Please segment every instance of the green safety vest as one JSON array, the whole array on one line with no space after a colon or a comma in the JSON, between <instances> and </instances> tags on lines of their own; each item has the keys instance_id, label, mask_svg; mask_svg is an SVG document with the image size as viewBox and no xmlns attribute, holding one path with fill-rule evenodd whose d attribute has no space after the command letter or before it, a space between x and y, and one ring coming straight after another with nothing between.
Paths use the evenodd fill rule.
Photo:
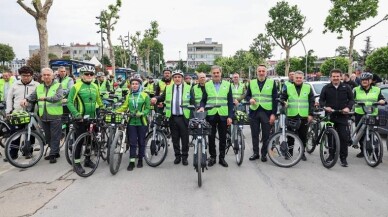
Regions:
<instances>
[{"instance_id":1,"label":"green safety vest","mask_svg":"<svg viewBox=\"0 0 388 217\"><path fill-rule=\"evenodd\" d=\"M147 86L146 86L144 91L149 94L153 95L155 93L154 90L155 83L147 83Z\"/></svg>"},{"instance_id":2,"label":"green safety vest","mask_svg":"<svg viewBox=\"0 0 388 217\"><path fill-rule=\"evenodd\" d=\"M232 85L232 89L233 99L237 99L241 97L244 93L244 85L241 83L239 83L237 90L234 85L233 83Z\"/></svg>"},{"instance_id":3,"label":"green safety vest","mask_svg":"<svg viewBox=\"0 0 388 217\"><path fill-rule=\"evenodd\" d=\"M158 85L160 89L160 90L159 94L160 92L160 96L164 91L166 87L167 86L168 86L164 81L160 80L158 84ZM169 85L173 84L175 83L171 80L170 84Z\"/></svg>"},{"instance_id":4,"label":"green safety vest","mask_svg":"<svg viewBox=\"0 0 388 217\"><path fill-rule=\"evenodd\" d=\"M221 116L228 116L228 101L227 97L229 93L231 83L225 81L220 83L219 91L217 92L214 85L213 81L210 81L205 84L205 87L207 95L207 100L206 104L214 106L214 105L218 105L222 106L218 108L214 108L208 111L208 115L214 115L218 113Z\"/></svg>"},{"instance_id":5,"label":"green safety vest","mask_svg":"<svg viewBox=\"0 0 388 217\"><path fill-rule=\"evenodd\" d=\"M38 101L39 115L43 117L44 109L46 107L47 114L55 116L59 116L63 114L63 109L61 100L58 100L60 101L54 103L46 101ZM44 83L38 85L36 89L37 97L38 99L42 97L52 97L56 95L57 90L61 84L58 82L56 82L52 84L46 94Z\"/></svg>"},{"instance_id":6,"label":"green safety vest","mask_svg":"<svg viewBox=\"0 0 388 217\"><path fill-rule=\"evenodd\" d=\"M379 87L371 86L369 92L367 93L359 86L354 88L356 94L355 101L360 102L364 102L366 106L370 106L374 103L378 101L378 96L379 96L381 91ZM355 113L358 114L362 115L365 114L361 106L360 106L356 104L355 107ZM379 114L378 113L378 109L376 108L372 114L375 115Z\"/></svg>"},{"instance_id":7,"label":"green safety vest","mask_svg":"<svg viewBox=\"0 0 388 217\"><path fill-rule=\"evenodd\" d=\"M4 89L5 83L6 83L4 79L0 79L0 101L4 101L5 97L4 96ZM8 87L10 91L10 89L15 79L13 79L12 76L8 82L9 82L9 87Z\"/></svg>"},{"instance_id":8,"label":"green safety vest","mask_svg":"<svg viewBox=\"0 0 388 217\"><path fill-rule=\"evenodd\" d=\"M168 85L166 88L165 102L166 106L166 117L169 118L171 117L172 113L172 105L173 101L172 96L174 91L173 88L176 85ZM184 84L183 83L179 86L183 85L183 92L181 96L181 101L180 105L186 106L189 105L190 101L190 89L191 89L190 85ZM190 115L190 110L186 108L183 108L183 114L185 118L189 119Z\"/></svg>"},{"instance_id":9,"label":"green safety vest","mask_svg":"<svg viewBox=\"0 0 388 217\"><path fill-rule=\"evenodd\" d=\"M98 80L98 85L100 93L108 92L107 91L106 85L106 81L105 79L102 83L99 81Z\"/></svg>"},{"instance_id":10,"label":"green safety vest","mask_svg":"<svg viewBox=\"0 0 388 217\"><path fill-rule=\"evenodd\" d=\"M70 79L67 75L61 82L62 88L64 90L68 90L68 84L71 78Z\"/></svg>"},{"instance_id":11,"label":"green safety vest","mask_svg":"<svg viewBox=\"0 0 388 217\"><path fill-rule=\"evenodd\" d=\"M250 109L253 110L257 110L259 106L261 106L266 110L272 110L273 105L272 104L272 93L274 84L274 80L270 79L267 78L263 87L261 91L260 90L257 79L251 80L250 83L250 89L252 94L252 98L256 100L256 104L254 105L250 105Z\"/></svg>"},{"instance_id":12,"label":"green safety vest","mask_svg":"<svg viewBox=\"0 0 388 217\"><path fill-rule=\"evenodd\" d=\"M194 98L196 106L199 106L200 103L203 95L202 88L201 90L200 84L196 84L193 88L194 94Z\"/></svg>"},{"instance_id":13,"label":"green safety vest","mask_svg":"<svg viewBox=\"0 0 388 217\"><path fill-rule=\"evenodd\" d=\"M125 90L129 90L128 86L129 82L127 79L123 85L123 87L121 87L123 91Z\"/></svg>"},{"instance_id":14,"label":"green safety vest","mask_svg":"<svg viewBox=\"0 0 388 217\"><path fill-rule=\"evenodd\" d=\"M81 115L83 113L85 109L81 99L79 95L78 97L78 92L79 92L81 88L83 83L81 79L79 83L78 81L74 86L75 90L75 92L73 100L74 104L77 100L78 110ZM96 90L96 92L100 92L98 90L98 86L93 82L92 81L90 85L94 87ZM100 97L97 93L96 95L96 103L95 108L99 108L97 107L99 106L97 102L98 97Z\"/></svg>"},{"instance_id":15,"label":"green safety vest","mask_svg":"<svg viewBox=\"0 0 388 217\"><path fill-rule=\"evenodd\" d=\"M287 84L288 103L287 112L287 116L290 117L294 117L298 115L302 117L308 117L309 111L309 102L310 86L307 84L302 84L301 91L300 89L300 94L298 95L295 85L294 86L291 82L290 84Z\"/></svg>"}]
</instances>

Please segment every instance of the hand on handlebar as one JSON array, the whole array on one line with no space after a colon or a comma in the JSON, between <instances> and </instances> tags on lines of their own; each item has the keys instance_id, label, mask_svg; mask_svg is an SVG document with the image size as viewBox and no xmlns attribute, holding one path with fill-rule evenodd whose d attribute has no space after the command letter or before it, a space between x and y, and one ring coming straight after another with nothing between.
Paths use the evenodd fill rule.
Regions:
<instances>
[{"instance_id":1,"label":"hand on handlebar","mask_svg":"<svg viewBox=\"0 0 388 217\"><path fill-rule=\"evenodd\" d=\"M331 107L324 107L324 109L325 111L330 113L334 111L333 110Z\"/></svg>"},{"instance_id":2,"label":"hand on handlebar","mask_svg":"<svg viewBox=\"0 0 388 217\"><path fill-rule=\"evenodd\" d=\"M385 105L386 103L387 102L383 100L379 100L378 103L381 105Z\"/></svg>"},{"instance_id":3,"label":"hand on handlebar","mask_svg":"<svg viewBox=\"0 0 388 217\"><path fill-rule=\"evenodd\" d=\"M256 104L256 100L252 98L251 98L249 102L250 102L251 106L252 105Z\"/></svg>"},{"instance_id":4,"label":"hand on handlebar","mask_svg":"<svg viewBox=\"0 0 388 217\"><path fill-rule=\"evenodd\" d=\"M200 107L197 111L198 112L204 112L204 107Z\"/></svg>"},{"instance_id":5,"label":"hand on handlebar","mask_svg":"<svg viewBox=\"0 0 388 217\"><path fill-rule=\"evenodd\" d=\"M350 109L346 107L347 108L342 109L342 111L345 115L346 114L350 112Z\"/></svg>"}]
</instances>

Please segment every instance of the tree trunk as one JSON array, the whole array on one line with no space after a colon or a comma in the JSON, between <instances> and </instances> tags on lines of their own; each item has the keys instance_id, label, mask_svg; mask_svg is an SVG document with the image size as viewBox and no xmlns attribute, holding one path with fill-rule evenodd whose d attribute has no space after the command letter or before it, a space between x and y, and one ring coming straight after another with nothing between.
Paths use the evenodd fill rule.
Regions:
<instances>
[{"instance_id":1,"label":"tree trunk","mask_svg":"<svg viewBox=\"0 0 388 217\"><path fill-rule=\"evenodd\" d=\"M355 39L353 30L351 30L350 33L350 38L349 53L349 57L348 70L348 74L351 75L353 70L352 64L353 60L353 51L354 41Z\"/></svg>"},{"instance_id":2,"label":"tree trunk","mask_svg":"<svg viewBox=\"0 0 388 217\"><path fill-rule=\"evenodd\" d=\"M112 45L111 37L111 33L109 27L107 33L107 37L108 43L110 48L109 51L112 67L112 75L115 75L115 58L114 49Z\"/></svg>"},{"instance_id":3,"label":"tree trunk","mask_svg":"<svg viewBox=\"0 0 388 217\"><path fill-rule=\"evenodd\" d=\"M150 72L150 49L147 49L146 54L146 60L147 62L146 67L146 71L147 73Z\"/></svg>"},{"instance_id":4,"label":"tree trunk","mask_svg":"<svg viewBox=\"0 0 388 217\"><path fill-rule=\"evenodd\" d=\"M290 67L290 48L288 47L285 48L286 53L285 64L285 76L288 76L289 71Z\"/></svg>"},{"instance_id":5,"label":"tree trunk","mask_svg":"<svg viewBox=\"0 0 388 217\"><path fill-rule=\"evenodd\" d=\"M36 24L39 36L40 50L40 65L41 69L49 67L48 50L48 36L47 25L47 21L46 17L38 16L36 19Z\"/></svg>"}]
</instances>

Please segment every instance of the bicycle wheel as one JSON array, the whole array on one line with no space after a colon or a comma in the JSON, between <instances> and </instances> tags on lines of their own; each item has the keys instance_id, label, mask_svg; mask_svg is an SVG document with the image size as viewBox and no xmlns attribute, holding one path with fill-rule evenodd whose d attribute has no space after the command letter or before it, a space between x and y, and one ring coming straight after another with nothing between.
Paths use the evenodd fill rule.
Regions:
<instances>
[{"instance_id":1,"label":"bicycle wheel","mask_svg":"<svg viewBox=\"0 0 388 217\"><path fill-rule=\"evenodd\" d=\"M237 130L237 138L235 142L237 142L237 144L235 144L235 154L237 165L240 166L242 164L244 156L245 144L244 137L241 130Z\"/></svg>"},{"instance_id":2,"label":"bicycle wheel","mask_svg":"<svg viewBox=\"0 0 388 217\"><path fill-rule=\"evenodd\" d=\"M269 139L268 146L268 155L272 162L276 165L280 167L284 167L286 168L291 167L297 164L301 159L304 152L304 147L302 142L298 136L294 133L286 131L284 139L281 132L276 133L272 135ZM294 144L290 146L290 140L294 140Z\"/></svg>"},{"instance_id":3,"label":"bicycle wheel","mask_svg":"<svg viewBox=\"0 0 388 217\"><path fill-rule=\"evenodd\" d=\"M315 149L317 144L316 143L317 134L316 133L317 131L316 126L317 128L316 123L313 123L309 124L307 135L306 150L306 152L310 154L314 152Z\"/></svg>"},{"instance_id":4,"label":"bicycle wheel","mask_svg":"<svg viewBox=\"0 0 388 217\"><path fill-rule=\"evenodd\" d=\"M104 161L108 161L109 164L109 147L111 142L109 140L109 133L108 128L103 128L101 131L101 140L99 145L101 150L100 151L101 157Z\"/></svg>"},{"instance_id":5,"label":"bicycle wheel","mask_svg":"<svg viewBox=\"0 0 388 217\"><path fill-rule=\"evenodd\" d=\"M76 139L75 136L75 129L71 129L73 130L70 130L66 137L64 144L65 144L65 156L67 161L71 166L72 164L72 157L73 147Z\"/></svg>"},{"instance_id":6,"label":"bicycle wheel","mask_svg":"<svg viewBox=\"0 0 388 217\"><path fill-rule=\"evenodd\" d=\"M94 173L98 166L99 160L101 155L100 152L100 147L98 147L98 143L95 139L94 135L88 132L85 132L78 137L73 147L73 165L74 167L77 163L78 164L82 167L83 171L78 171L80 170L74 169L74 170L79 176L84 177L88 177L90 176ZM79 155L79 159L76 159L77 153L77 151Z\"/></svg>"},{"instance_id":7,"label":"bicycle wheel","mask_svg":"<svg viewBox=\"0 0 388 217\"><path fill-rule=\"evenodd\" d=\"M202 185L202 175L201 177L202 173L202 141L203 143L202 139L197 139L197 168L196 168L198 176L198 186L201 187Z\"/></svg>"},{"instance_id":8,"label":"bicycle wheel","mask_svg":"<svg viewBox=\"0 0 388 217\"><path fill-rule=\"evenodd\" d=\"M148 165L152 167L155 167L160 165L165 159L167 155L168 150L168 146L167 139L164 133L160 130L156 130L155 134L155 138L153 141L153 132L149 132L145 140L146 149L145 150L145 160Z\"/></svg>"},{"instance_id":9,"label":"bicycle wheel","mask_svg":"<svg viewBox=\"0 0 388 217\"><path fill-rule=\"evenodd\" d=\"M321 161L323 165L325 168L329 168L333 167L336 163L338 159L340 150L340 142L338 134L335 129L331 128L327 128L323 134L320 146L320 155Z\"/></svg>"},{"instance_id":10,"label":"bicycle wheel","mask_svg":"<svg viewBox=\"0 0 388 217\"><path fill-rule=\"evenodd\" d=\"M369 133L369 140L368 142L366 136L365 136L363 149L364 157L366 161L369 166L374 167L378 166L381 163L383 155L383 147L382 140L380 136L376 131L370 130Z\"/></svg>"},{"instance_id":11,"label":"bicycle wheel","mask_svg":"<svg viewBox=\"0 0 388 217\"><path fill-rule=\"evenodd\" d=\"M60 144L59 148L61 149L65 143L65 142L67 135L67 127L69 126L67 126L64 124L63 123L61 133Z\"/></svg>"},{"instance_id":12,"label":"bicycle wheel","mask_svg":"<svg viewBox=\"0 0 388 217\"><path fill-rule=\"evenodd\" d=\"M16 167L21 168L26 168L34 166L38 161L42 158L44 150L44 143L42 138L39 134L31 130L30 139L28 142L27 139L28 134L27 130L23 130L15 133L11 135L8 139L6 143L5 150L5 155L9 162L11 164Z\"/></svg>"},{"instance_id":13,"label":"bicycle wheel","mask_svg":"<svg viewBox=\"0 0 388 217\"><path fill-rule=\"evenodd\" d=\"M5 121L0 120L0 146L4 148L5 148L5 144L7 139L10 135L11 130L10 129L9 125L4 122Z\"/></svg>"},{"instance_id":14,"label":"bicycle wheel","mask_svg":"<svg viewBox=\"0 0 388 217\"><path fill-rule=\"evenodd\" d=\"M110 157L109 164L111 174L114 175L117 173L120 167L122 156L125 151L124 147L122 147L122 142L124 139L123 131L118 131L118 132L115 136L112 143L110 144L109 157Z\"/></svg>"}]
</instances>

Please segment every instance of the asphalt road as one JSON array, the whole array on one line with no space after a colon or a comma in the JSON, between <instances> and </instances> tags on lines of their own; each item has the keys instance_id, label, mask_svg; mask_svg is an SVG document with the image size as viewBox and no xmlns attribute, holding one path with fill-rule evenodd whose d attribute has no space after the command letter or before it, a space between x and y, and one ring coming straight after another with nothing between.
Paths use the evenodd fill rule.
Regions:
<instances>
[{"instance_id":1,"label":"asphalt road","mask_svg":"<svg viewBox=\"0 0 388 217\"><path fill-rule=\"evenodd\" d=\"M175 165L172 146L170 146L168 157L162 165L156 168L146 166L141 169L136 168L131 172L127 171L128 158L127 154L117 175L111 176L107 162L102 162L93 176L86 178L78 177L67 163L63 155L55 166L42 159L35 167L24 170L13 168L8 164L0 162L0 216L57 216L165 216L299 216L388 216L388 157L384 156L383 163L376 168L370 168L363 159L355 158L359 150L349 149L348 168L343 168L339 164L328 170L321 165L317 150L311 155L307 155L308 160L290 168L279 168L271 162L249 161L248 158L252 153L250 129L245 129L247 147L244 161L240 168L235 162L234 156L231 152L225 157L230 167L224 168L218 164L203 173L203 185L200 189L197 185L197 175L192 166L192 155L189 159L189 166Z\"/></svg>"}]
</instances>

